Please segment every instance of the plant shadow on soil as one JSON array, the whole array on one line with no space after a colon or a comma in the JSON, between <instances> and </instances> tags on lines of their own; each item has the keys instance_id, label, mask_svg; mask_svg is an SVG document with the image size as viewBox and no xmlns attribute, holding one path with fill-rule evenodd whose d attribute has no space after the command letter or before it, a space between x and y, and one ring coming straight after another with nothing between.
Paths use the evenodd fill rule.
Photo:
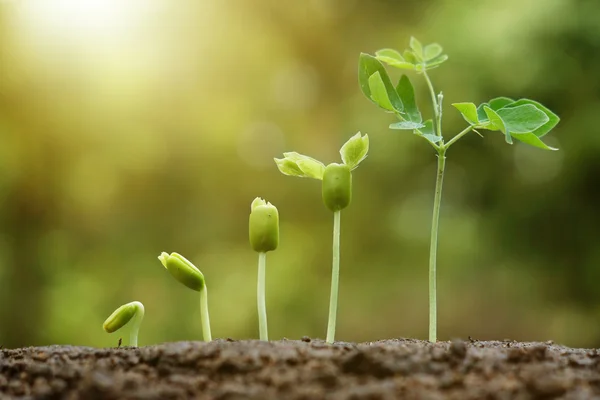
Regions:
<instances>
[{"instance_id":1,"label":"plant shadow on soil","mask_svg":"<svg viewBox=\"0 0 600 400\"><path fill-rule=\"evenodd\" d=\"M209 343L197 342L176 342L137 348L128 347L107 349L67 346L51 346L0 350L0 399L168 399L269 400L370 399L374 400L407 399L600 399L600 352L595 349L575 349L547 343L525 343L510 341L458 341L433 343L408 339L387 340L369 343L350 343L338 342L333 345L304 337L301 341L285 340L273 342L218 340Z\"/></svg>"}]
</instances>

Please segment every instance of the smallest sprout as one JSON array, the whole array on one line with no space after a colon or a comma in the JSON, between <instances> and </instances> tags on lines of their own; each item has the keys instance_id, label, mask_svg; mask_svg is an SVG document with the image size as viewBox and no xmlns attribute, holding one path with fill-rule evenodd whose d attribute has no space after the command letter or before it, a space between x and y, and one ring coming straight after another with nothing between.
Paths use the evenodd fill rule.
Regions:
<instances>
[{"instance_id":1,"label":"smallest sprout","mask_svg":"<svg viewBox=\"0 0 600 400\"><path fill-rule=\"evenodd\" d=\"M134 301L121 306L112 313L105 321L102 328L108 333L112 333L118 330L128 323L133 317L133 322L130 334L130 346L137 347L138 343L138 334L140 326L144 316L144 307L142 303L138 301Z\"/></svg>"}]
</instances>

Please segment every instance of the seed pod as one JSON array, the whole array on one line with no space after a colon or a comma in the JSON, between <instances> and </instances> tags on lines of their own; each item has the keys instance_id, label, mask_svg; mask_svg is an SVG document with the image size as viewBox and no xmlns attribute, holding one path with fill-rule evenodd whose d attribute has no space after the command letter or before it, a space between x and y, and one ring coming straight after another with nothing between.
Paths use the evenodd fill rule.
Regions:
<instances>
[{"instance_id":1,"label":"seed pod","mask_svg":"<svg viewBox=\"0 0 600 400\"><path fill-rule=\"evenodd\" d=\"M334 212L344 209L350 204L352 195L352 178L350 168L344 164L331 163L325 169L322 184L322 195L323 201L327 208Z\"/></svg>"},{"instance_id":2,"label":"seed pod","mask_svg":"<svg viewBox=\"0 0 600 400\"><path fill-rule=\"evenodd\" d=\"M103 329L108 333L111 333L116 331L128 323L134 316L140 307L141 307L143 313L143 305L138 302L132 302L121 306L112 313L105 321L103 325Z\"/></svg>"},{"instance_id":3,"label":"seed pod","mask_svg":"<svg viewBox=\"0 0 600 400\"><path fill-rule=\"evenodd\" d=\"M279 239L279 216L277 208L271 204L260 198L256 198L251 205L251 211L249 219L249 238L252 248L257 252L262 253L274 250L278 247Z\"/></svg>"},{"instance_id":4,"label":"seed pod","mask_svg":"<svg viewBox=\"0 0 600 400\"><path fill-rule=\"evenodd\" d=\"M204 277L200 270L196 267L188 260L179 254L174 252L170 255L164 251L158 258L164 266L176 280L193 290L201 292L205 284Z\"/></svg>"}]
</instances>

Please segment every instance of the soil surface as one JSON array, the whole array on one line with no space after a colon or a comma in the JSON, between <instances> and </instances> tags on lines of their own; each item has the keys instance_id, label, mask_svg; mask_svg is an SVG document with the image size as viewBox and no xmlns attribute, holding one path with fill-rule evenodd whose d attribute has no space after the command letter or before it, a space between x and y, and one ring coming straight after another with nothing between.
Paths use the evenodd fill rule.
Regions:
<instances>
[{"instance_id":1,"label":"soil surface","mask_svg":"<svg viewBox=\"0 0 600 400\"><path fill-rule=\"evenodd\" d=\"M305 338L301 341L287 340L272 342L217 340L210 343L196 342L179 342L138 348L98 349L85 347L55 346L0 350L0 399L167 399L270 400L368 399L373 400L407 399L600 399L600 352L595 349L573 349L548 343L486 342L474 340L432 343L424 341L400 339L366 343L337 343L329 346L322 341Z\"/></svg>"}]
</instances>

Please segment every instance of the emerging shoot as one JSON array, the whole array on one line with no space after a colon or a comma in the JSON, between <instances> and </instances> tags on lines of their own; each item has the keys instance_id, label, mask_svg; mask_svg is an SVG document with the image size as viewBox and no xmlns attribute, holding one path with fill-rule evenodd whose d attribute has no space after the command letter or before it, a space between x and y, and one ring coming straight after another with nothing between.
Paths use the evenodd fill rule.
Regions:
<instances>
[{"instance_id":1,"label":"emerging shoot","mask_svg":"<svg viewBox=\"0 0 600 400\"><path fill-rule=\"evenodd\" d=\"M317 179L322 181L322 198L326 207L334 213L332 275L329 314L326 341L333 344L335 338L335 334L339 285L340 237L341 210L345 208L351 203L352 193L352 176L351 171L357 168L360 163L366 158L369 147L369 139L367 134L363 135L359 132L345 143L340 150L342 164L333 163L326 166L322 163L310 157L294 152L284 153L284 159L275 159L276 164L280 171L285 175Z\"/></svg>"},{"instance_id":2,"label":"emerging shoot","mask_svg":"<svg viewBox=\"0 0 600 400\"><path fill-rule=\"evenodd\" d=\"M117 309L107 318L103 324L103 329L108 333L112 333L118 330L127 324L131 320L133 319L130 335L130 339L129 346L138 347L138 335L140 326L144 316L144 307L142 303L137 301L134 301L121 306Z\"/></svg>"},{"instance_id":3,"label":"emerging shoot","mask_svg":"<svg viewBox=\"0 0 600 400\"><path fill-rule=\"evenodd\" d=\"M253 250L259 253L258 268L257 298L260 340L268 341L267 319L265 293L266 257L266 252L275 250L278 246L279 240L279 216L277 208L270 203L258 197L251 204L251 211L249 219L249 239Z\"/></svg>"},{"instance_id":4,"label":"emerging shoot","mask_svg":"<svg viewBox=\"0 0 600 400\"><path fill-rule=\"evenodd\" d=\"M429 268L429 297L430 303L429 340L434 343L437 338L437 311L436 266L438 231L440 209L446 154L448 148L471 131L478 133L478 129L501 132L507 143L512 144L514 139L535 147L547 150L558 150L547 145L540 139L558 124L559 117L540 103L527 99L514 100L506 97L494 98L477 106L473 103L467 102L451 104L462 114L468 126L449 140L445 140L442 131L442 93L436 93L427 71L438 67L448 59L441 46L435 43L424 46L415 38L410 38L410 48L401 53L392 49L383 49L376 52L374 56L364 53L360 55L358 76L361 90L368 99L386 112L394 114L399 121L391 124L390 129L410 131L426 140L437 152L438 164L431 231ZM393 84L383 64L396 68L415 71L419 75L423 76L431 97L433 118L424 121L415 101L415 92L407 75L402 75L397 85Z\"/></svg>"},{"instance_id":5,"label":"emerging shoot","mask_svg":"<svg viewBox=\"0 0 600 400\"><path fill-rule=\"evenodd\" d=\"M207 299L207 289L204 277L200 270L196 267L188 260L176 252L169 254L163 251L158 258L164 266L175 279L189 288L200 293L200 304L202 327L204 341L208 342L212 340Z\"/></svg>"}]
</instances>

